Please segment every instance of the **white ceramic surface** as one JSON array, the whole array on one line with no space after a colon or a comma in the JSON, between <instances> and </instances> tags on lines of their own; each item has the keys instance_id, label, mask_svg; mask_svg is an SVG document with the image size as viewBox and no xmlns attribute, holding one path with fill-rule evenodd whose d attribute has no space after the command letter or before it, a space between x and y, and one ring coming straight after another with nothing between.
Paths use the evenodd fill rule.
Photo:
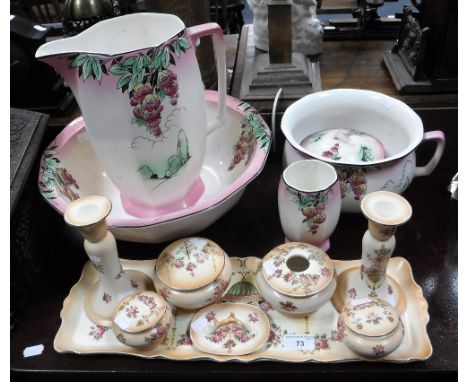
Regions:
<instances>
[{"instance_id":1,"label":"white ceramic surface","mask_svg":"<svg viewBox=\"0 0 468 382\"><path fill-rule=\"evenodd\" d=\"M198 237L191 237L178 240L172 243L163 250L156 261L153 278L156 289L166 300L176 307L189 310L198 309L215 302L219 302L229 283L231 275L231 264L228 256L217 244L210 240Z\"/></svg>"},{"instance_id":2,"label":"white ceramic surface","mask_svg":"<svg viewBox=\"0 0 468 382\"><path fill-rule=\"evenodd\" d=\"M385 158L385 149L382 143L376 138L366 133L355 130L340 128L333 128L316 132L305 138L301 143L304 148L315 157L321 157L333 160L339 162L343 161L356 163L382 159Z\"/></svg>"},{"instance_id":3,"label":"white ceramic surface","mask_svg":"<svg viewBox=\"0 0 468 382\"><path fill-rule=\"evenodd\" d=\"M360 200L369 192L384 190L401 193L407 188L415 176L423 176L431 174L441 158L445 144L445 137L442 131L424 132L421 120L414 111L401 101L377 92L355 89L335 89L315 93L302 98L287 108L282 119L281 127L286 139L283 156L283 165L287 166L295 161L303 159L318 159L332 164L336 169L339 177L343 201L342 212L359 212ZM338 163L330 157L316 156L304 148L300 143L307 137L317 132L334 128L342 128L351 129L372 135L381 142L385 149L385 158L366 162L342 160ZM414 151L420 143L431 139L438 143L432 159L424 166L417 168Z\"/></svg>"},{"instance_id":4,"label":"white ceramic surface","mask_svg":"<svg viewBox=\"0 0 468 382\"><path fill-rule=\"evenodd\" d=\"M149 291L145 291L127 297L119 303L114 312L112 326L113 333L120 342L127 346L141 348L154 346L163 341L171 325L172 315L172 311L163 298L155 292Z\"/></svg>"},{"instance_id":5,"label":"white ceramic surface","mask_svg":"<svg viewBox=\"0 0 468 382\"><path fill-rule=\"evenodd\" d=\"M215 22L187 28L176 15L151 13L134 13L101 21L74 37L54 40L41 46L36 53L36 57L50 65L61 74L71 88L86 122L88 132L94 148L106 172L121 193L123 208L130 214L143 217L172 211L195 203L202 194L203 186L199 179L204 159L208 131L223 124L225 113L226 79L225 50L222 30ZM195 53L196 42L201 36L213 35L219 84L219 106L216 119L208 121L211 125L207 127L207 119L203 97L204 88Z\"/></svg>"},{"instance_id":6,"label":"white ceramic surface","mask_svg":"<svg viewBox=\"0 0 468 382\"><path fill-rule=\"evenodd\" d=\"M112 233L107 230L106 219L111 210L110 200L103 196L90 195L79 198L68 205L64 216L66 223L80 230L84 238L84 249L100 279L87 291L87 296L84 307L85 312L92 321L102 326L111 327L114 310L119 302L128 296L147 289L153 289L152 283L147 279L146 275L137 272L129 273L124 271L119 260L116 241Z\"/></svg>"},{"instance_id":7,"label":"white ceramic surface","mask_svg":"<svg viewBox=\"0 0 468 382\"><path fill-rule=\"evenodd\" d=\"M274 248L263 258L261 271L257 273L256 283L260 292L268 303L276 310L289 315L304 315L315 311L329 301L336 288L336 276L332 261L320 248L304 243L297 243L293 242L284 244Z\"/></svg>"},{"instance_id":8,"label":"white ceramic surface","mask_svg":"<svg viewBox=\"0 0 468 382\"><path fill-rule=\"evenodd\" d=\"M404 334L404 327L397 313L391 305L382 300L371 298L363 298L348 302L344 307L337 324L337 329L343 333L343 341L350 349L364 357L369 358L376 358L385 356L396 350L403 340Z\"/></svg>"},{"instance_id":9,"label":"white ceramic surface","mask_svg":"<svg viewBox=\"0 0 468 382\"><path fill-rule=\"evenodd\" d=\"M204 359L222 362L234 360L244 362L263 360L294 362L331 362L360 361L369 359L353 352L343 342L343 337L337 329L338 313L329 301L317 311L302 317L287 316L275 310L258 295L231 295L225 294L225 298L243 298L244 302L252 301L253 306L259 306L269 317L271 329L265 348L260 351L240 356L224 356L207 354L194 347L190 339L188 330L195 312L183 311L175 312L171 327L164 342L157 347L148 349L130 348L120 343L111 331L94 324L87 318L82 309L86 290L97 278L90 263L84 266L82 276L65 300L61 315L62 322L54 341L54 349L61 353L94 354L118 354L148 358L163 358L175 360L189 360ZM425 360L431 356L432 348L426 327L429 320L427 303L423 296L421 288L414 281L409 263L401 257L390 259L388 270L390 276L395 278L401 285L408 301L408 307L400 317L406 329L403 340L397 350L379 359L388 362L408 362ZM256 289L256 274L260 268L261 259L252 257L246 258L231 258L233 274L228 291L243 289L235 287L240 283L251 285L249 291ZM151 276L154 266L155 260L138 261L132 260L122 260L124 268L137 270ZM334 260L334 267L339 275L349 269L359 267L359 261L342 261ZM295 347L297 336L301 336L307 346L300 348Z\"/></svg>"},{"instance_id":10,"label":"white ceramic surface","mask_svg":"<svg viewBox=\"0 0 468 382\"><path fill-rule=\"evenodd\" d=\"M255 178L263 168L270 148L270 131L257 112L247 104L228 96L227 101L226 123L207 137L207 153L204 160L201 176L204 186L204 193L195 205L169 213L148 218L138 218L125 212L122 206L119 192L107 175L93 149L82 118L75 120L64 129L43 153L38 181L40 190L46 201L62 214L70 202L80 196L92 194L105 195L111 200L113 208L107 220L111 230L117 239L140 242L156 243L191 235L204 229L218 219L237 203L244 191L247 184ZM215 117L217 107L217 92L205 91L205 102L208 119Z\"/></svg>"},{"instance_id":11,"label":"white ceramic surface","mask_svg":"<svg viewBox=\"0 0 468 382\"><path fill-rule=\"evenodd\" d=\"M270 334L270 324L267 315L259 308L250 304L236 303L225 303L211 305L206 307L195 314L190 325L190 337L194 345L199 349L209 354L227 356L244 355L259 351L265 346Z\"/></svg>"},{"instance_id":12,"label":"white ceramic surface","mask_svg":"<svg viewBox=\"0 0 468 382\"><path fill-rule=\"evenodd\" d=\"M316 160L305 160L291 163L283 172L278 189L278 207L282 229L286 237L286 241L305 242L319 247L326 251L330 248L329 238L332 234L338 222L341 210L341 202L340 187L335 169L329 164Z\"/></svg>"}]
</instances>

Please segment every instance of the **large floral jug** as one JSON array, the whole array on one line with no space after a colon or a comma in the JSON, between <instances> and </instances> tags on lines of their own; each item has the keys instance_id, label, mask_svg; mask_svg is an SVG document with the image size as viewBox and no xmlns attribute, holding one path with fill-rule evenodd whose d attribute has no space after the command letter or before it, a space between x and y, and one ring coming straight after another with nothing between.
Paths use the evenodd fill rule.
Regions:
<instances>
[{"instance_id":1,"label":"large floral jug","mask_svg":"<svg viewBox=\"0 0 468 382\"><path fill-rule=\"evenodd\" d=\"M199 177L204 159L207 134L223 124L225 112L226 76L225 54L223 34L219 25L212 23L187 28L179 18L171 14L137 13L102 21L76 36L46 43L37 50L36 57L54 67L64 78L73 91L85 121L88 134L107 174L120 190L123 208L129 213L138 216L153 216L189 206L197 201L204 189L203 183ZM207 121L203 94L204 88L195 53L195 47L199 38L209 34L213 36L217 68L219 97L217 118L213 121Z\"/></svg>"}]
</instances>

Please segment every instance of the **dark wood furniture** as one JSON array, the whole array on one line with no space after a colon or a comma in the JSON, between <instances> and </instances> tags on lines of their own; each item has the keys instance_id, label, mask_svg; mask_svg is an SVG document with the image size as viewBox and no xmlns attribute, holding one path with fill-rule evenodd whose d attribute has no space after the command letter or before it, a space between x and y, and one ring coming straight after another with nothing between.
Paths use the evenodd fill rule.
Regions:
<instances>
[{"instance_id":1,"label":"dark wood furniture","mask_svg":"<svg viewBox=\"0 0 468 382\"><path fill-rule=\"evenodd\" d=\"M230 363L223 364L205 361L179 362L164 360L147 360L128 356L59 354L53 350L53 341L60 324L60 312L64 300L72 286L77 282L87 258L83 250L81 235L66 225L61 217L41 199L35 207L41 219L36 225L35 234L41 238L33 253L42 270L32 280L32 296L11 334L10 351L10 367L13 380L56 380L143 381L182 380L237 381L241 380L290 381L370 380L393 381L403 378L446 382L457 377L458 253L458 203L451 199L447 187L458 166L457 112L451 99L429 97L425 99L403 98L421 115L426 131L440 129L445 132L447 140L445 152L439 165L431 176L415 179L404 196L412 203L414 213L412 219L398 231L396 255L405 257L412 265L414 276L428 302L431 319L428 325L428 333L434 349L432 357L426 361L405 364L373 362L341 363L336 364L259 362L250 364ZM218 242L230 256L262 256L284 240L277 209L277 186L282 169L279 145L277 152L272 152L262 173L249 185L239 203L218 221L200 234ZM393 85L378 60L384 48L391 46L392 42L356 42L326 44L322 59L323 88L358 87L384 91L392 95ZM331 239L330 256L335 259L360 259L362 235L366 228L366 220L361 214L343 214ZM154 259L167 243L154 245L117 242L121 258L140 259ZM22 353L25 347L44 343L43 355L24 359ZM425 163L434 149L428 145L417 149L418 162ZM258 107L267 117L271 111L270 103L258 103ZM58 131L52 128L44 140L50 142ZM245 54L240 46L236 68ZM237 85L238 71L234 76L234 90Z\"/></svg>"}]
</instances>

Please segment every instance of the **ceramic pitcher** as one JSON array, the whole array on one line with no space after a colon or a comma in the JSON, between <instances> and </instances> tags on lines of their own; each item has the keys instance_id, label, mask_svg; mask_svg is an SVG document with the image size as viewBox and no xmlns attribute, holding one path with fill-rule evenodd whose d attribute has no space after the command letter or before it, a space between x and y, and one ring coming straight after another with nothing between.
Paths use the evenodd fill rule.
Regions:
<instances>
[{"instance_id":1,"label":"ceramic pitcher","mask_svg":"<svg viewBox=\"0 0 468 382\"><path fill-rule=\"evenodd\" d=\"M203 192L204 186L199 176L203 164L207 134L223 124L225 113L226 76L225 53L222 30L216 23L209 23L187 28L179 18L171 14L137 13L114 18L100 22L76 36L53 41L40 46L35 57L54 67L64 78L73 91L84 118L89 136L107 174L120 190L123 208L129 213L138 216L153 216L187 207L195 203ZM217 68L219 101L216 120L206 121L203 92L204 88L195 53L198 38L207 35L213 36Z\"/></svg>"}]
</instances>

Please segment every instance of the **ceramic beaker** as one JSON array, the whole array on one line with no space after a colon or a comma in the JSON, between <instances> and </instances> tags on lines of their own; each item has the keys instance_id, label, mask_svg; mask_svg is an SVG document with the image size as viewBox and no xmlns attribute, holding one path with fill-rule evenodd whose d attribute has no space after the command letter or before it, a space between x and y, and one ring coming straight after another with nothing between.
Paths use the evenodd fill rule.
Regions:
<instances>
[{"instance_id":1,"label":"ceramic beaker","mask_svg":"<svg viewBox=\"0 0 468 382\"><path fill-rule=\"evenodd\" d=\"M195 203L202 194L204 187L199 177L204 159L207 134L224 123L225 111L226 77L225 53L222 29L215 22L187 28L179 18L171 14L135 13L102 21L76 36L52 41L41 46L36 53L36 57L54 67L64 78L73 91L85 121L88 132L95 150L107 174L120 191L123 206L127 213L140 217L153 216L187 207ZM199 38L206 35L213 35L217 69L219 98L217 116L214 121L207 122L203 93L204 89L195 53L195 46Z\"/></svg>"},{"instance_id":2,"label":"ceramic beaker","mask_svg":"<svg viewBox=\"0 0 468 382\"><path fill-rule=\"evenodd\" d=\"M335 169L329 164L316 160L306 160L293 163L284 170L279 184L278 197L278 206L282 229L286 237L286 241L303 242L317 246L326 252L330 246L329 238L337 225L341 209L341 202L340 187Z\"/></svg>"}]
</instances>

